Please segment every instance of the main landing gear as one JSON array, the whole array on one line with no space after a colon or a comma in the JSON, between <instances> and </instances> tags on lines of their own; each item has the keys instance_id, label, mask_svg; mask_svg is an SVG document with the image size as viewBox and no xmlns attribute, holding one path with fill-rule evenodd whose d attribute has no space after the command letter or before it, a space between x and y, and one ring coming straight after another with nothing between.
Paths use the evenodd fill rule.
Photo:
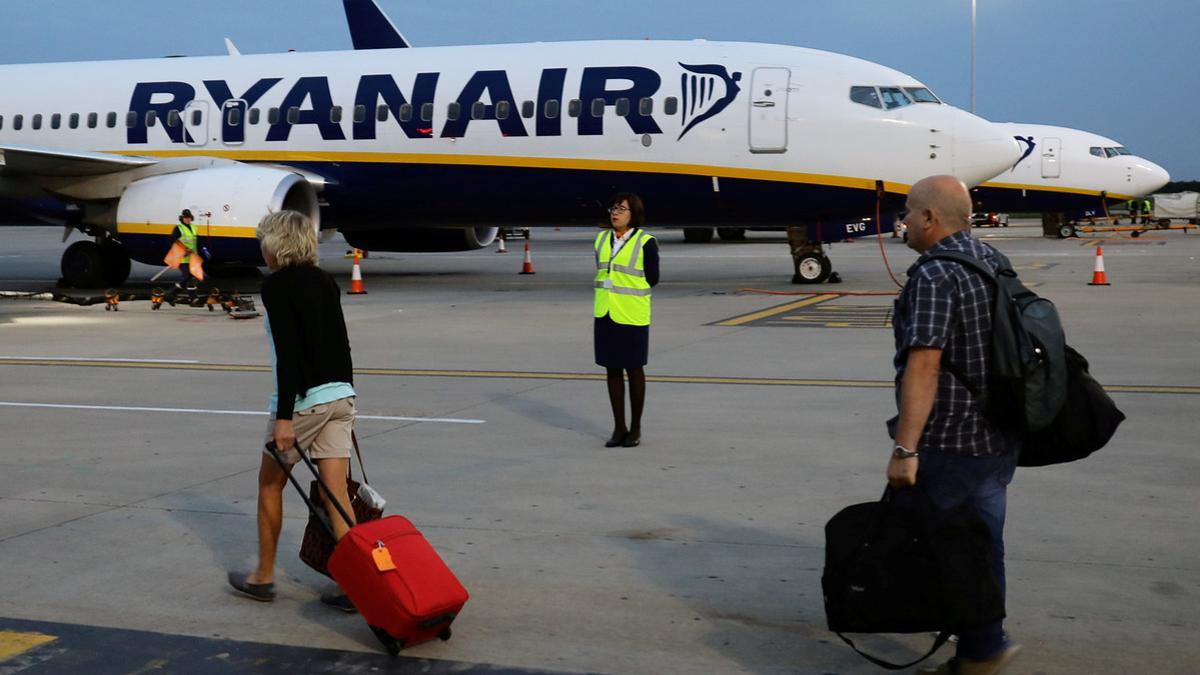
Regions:
<instances>
[{"instance_id":1,"label":"main landing gear","mask_svg":"<svg viewBox=\"0 0 1200 675\"><path fill-rule=\"evenodd\" d=\"M121 245L113 240L97 236L97 241L78 241L72 244L64 251L61 260L62 286L84 288L115 287L122 285L128 278L131 270L131 258Z\"/></svg>"},{"instance_id":2,"label":"main landing gear","mask_svg":"<svg viewBox=\"0 0 1200 675\"><path fill-rule=\"evenodd\" d=\"M840 277L832 271L832 264L825 252L824 247L821 243L812 241L808 238L806 226L787 227L788 241L794 265L794 274L791 280L792 284L814 284L826 282L836 283L841 281Z\"/></svg>"},{"instance_id":3,"label":"main landing gear","mask_svg":"<svg viewBox=\"0 0 1200 675\"><path fill-rule=\"evenodd\" d=\"M792 284L815 284L824 282L830 279L833 272L831 260L822 252L807 252L794 259L795 271L792 280Z\"/></svg>"}]
</instances>

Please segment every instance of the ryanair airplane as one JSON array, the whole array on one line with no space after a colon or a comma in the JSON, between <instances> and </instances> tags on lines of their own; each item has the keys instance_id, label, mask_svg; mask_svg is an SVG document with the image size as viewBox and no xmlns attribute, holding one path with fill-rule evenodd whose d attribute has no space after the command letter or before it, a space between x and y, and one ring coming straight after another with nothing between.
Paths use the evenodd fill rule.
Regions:
<instances>
[{"instance_id":1,"label":"ryanair airplane","mask_svg":"<svg viewBox=\"0 0 1200 675\"><path fill-rule=\"evenodd\" d=\"M81 230L92 239L71 244L62 257L63 278L78 286L118 285L129 275L130 259L160 265L179 211L190 208L212 262L262 264L254 228L266 213L283 208L305 212L325 230L336 228L356 247L382 251L452 251L482 248L506 226L594 226L603 219L602 202L618 189L642 194L653 226L691 227L808 225L818 242L836 238L818 226L845 223L882 208L895 211L912 183L930 174L951 173L973 187L1011 167L1021 155L1011 133L943 102L920 81L890 68L843 55L790 46L704 41L595 41L417 48L403 46L335 52L240 55L231 45L228 56L0 66L0 216L27 215Z\"/></svg>"},{"instance_id":2,"label":"ryanair airplane","mask_svg":"<svg viewBox=\"0 0 1200 675\"><path fill-rule=\"evenodd\" d=\"M1112 205L1155 192L1170 181L1169 173L1157 164L1133 154L1117 141L1081 130L1055 126L1009 123L997 123L996 127L1012 135L1023 150L1020 159L1004 172L984 182L972 190L976 211L999 212L1050 212L1072 214L1102 212L1105 204Z\"/></svg>"}]
</instances>

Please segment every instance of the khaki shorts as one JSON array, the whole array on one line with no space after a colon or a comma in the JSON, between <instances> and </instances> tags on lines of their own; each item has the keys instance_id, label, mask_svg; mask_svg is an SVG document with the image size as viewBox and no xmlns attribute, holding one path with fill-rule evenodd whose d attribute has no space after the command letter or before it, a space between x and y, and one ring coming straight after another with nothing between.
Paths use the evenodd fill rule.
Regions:
<instances>
[{"instance_id":1,"label":"khaki shorts","mask_svg":"<svg viewBox=\"0 0 1200 675\"><path fill-rule=\"evenodd\" d=\"M347 397L324 404L320 404L304 410L294 412L292 421L297 445L305 450L312 460L339 458L349 458L353 447L352 433L356 414L353 397ZM264 443L273 441L276 416L271 414L268 421ZM283 454L284 460L290 464L295 464L301 460L294 448ZM264 448L264 454L269 454Z\"/></svg>"}]
</instances>

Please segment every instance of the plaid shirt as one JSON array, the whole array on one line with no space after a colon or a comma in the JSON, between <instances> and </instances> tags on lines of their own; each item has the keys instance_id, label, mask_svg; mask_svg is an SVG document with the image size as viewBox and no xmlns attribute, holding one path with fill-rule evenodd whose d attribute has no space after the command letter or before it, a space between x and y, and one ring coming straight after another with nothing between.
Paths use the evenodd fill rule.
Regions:
<instances>
[{"instance_id":1,"label":"plaid shirt","mask_svg":"<svg viewBox=\"0 0 1200 675\"><path fill-rule=\"evenodd\" d=\"M992 324L991 315L995 292L990 282L975 271L951 260L928 260L933 253L946 250L961 251L984 261L995 269L998 265L997 252L990 246L973 238L968 231L962 230L944 238L928 249L908 270L908 282L896 300L894 309L895 365L895 395L899 408L902 380L910 348L929 347L943 349L943 363L948 362L977 391L985 391L989 367L988 356ZM979 399L944 364L939 375L936 399L918 446L921 451L935 451L971 456L996 456L1017 452L1019 445L1015 438L1000 431L983 416ZM894 439L898 416L888 421L889 433Z\"/></svg>"}]
</instances>

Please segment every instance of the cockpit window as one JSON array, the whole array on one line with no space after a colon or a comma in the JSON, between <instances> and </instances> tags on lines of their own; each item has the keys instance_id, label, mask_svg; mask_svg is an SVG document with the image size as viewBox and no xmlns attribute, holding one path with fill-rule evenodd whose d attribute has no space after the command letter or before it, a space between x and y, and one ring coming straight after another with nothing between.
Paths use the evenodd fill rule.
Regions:
<instances>
[{"instance_id":1,"label":"cockpit window","mask_svg":"<svg viewBox=\"0 0 1200 675\"><path fill-rule=\"evenodd\" d=\"M927 88L921 87L905 87L904 90L916 103L930 103L941 104L940 100Z\"/></svg>"},{"instance_id":2,"label":"cockpit window","mask_svg":"<svg viewBox=\"0 0 1200 675\"><path fill-rule=\"evenodd\" d=\"M1110 147L1104 149L1107 157L1110 158L1118 156L1116 148Z\"/></svg>"},{"instance_id":3,"label":"cockpit window","mask_svg":"<svg viewBox=\"0 0 1200 675\"><path fill-rule=\"evenodd\" d=\"M1096 146L1092 146L1089 150L1090 154L1098 157L1102 157L1102 158L1106 156L1103 148Z\"/></svg>"},{"instance_id":4,"label":"cockpit window","mask_svg":"<svg viewBox=\"0 0 1200 675\"><path fill-rule=\"evenodd\" d=\"M876 108L883 108L879 96L874 86L852 86L850 89L850 98L853 102Z\"/></svg>"},{"instance_id":5,"label":"cockpit window","mask_svg":"<svg viewBox=\"0 0 1200 675\"><path fill-rule=\"evenodd\" d=\"M1122 146L1119 146L1115 148L1118 155L1131 155L1132 153Z\"/></svg>"},{"instance_id":6,"label":"cockpit window","mask_svg":"<svg viewBox=\"0 0 1200 675\"><path fill-rule=\"evenodd\" d=\"M912 102L900 87L880 87L879 89L882 100L886 109L894 109L911 104Z\"/></svg>"}]
</instances>

